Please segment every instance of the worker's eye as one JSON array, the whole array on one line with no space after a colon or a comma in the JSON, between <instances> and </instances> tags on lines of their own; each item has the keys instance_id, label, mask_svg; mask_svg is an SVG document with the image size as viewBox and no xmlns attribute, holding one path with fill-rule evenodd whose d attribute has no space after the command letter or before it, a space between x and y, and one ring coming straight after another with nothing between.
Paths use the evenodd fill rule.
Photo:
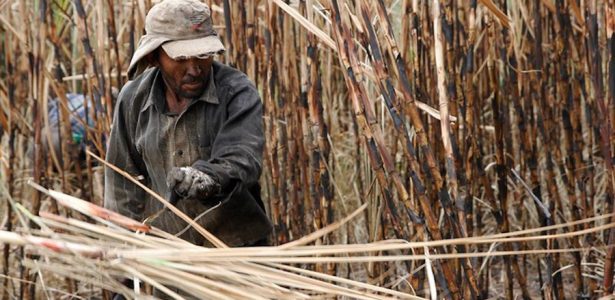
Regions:
<instances>
[{"instance_id":1,"label":"worker's eye","mask_svg":"<svg viewBox=\"0 0 615 300\"><path fill-rule=\"evenodd\" d=\"M199 55L195 57L201 60L207 59L212 56L209 54L201 54L203 55Z\"/></svg>"}]
</instances>

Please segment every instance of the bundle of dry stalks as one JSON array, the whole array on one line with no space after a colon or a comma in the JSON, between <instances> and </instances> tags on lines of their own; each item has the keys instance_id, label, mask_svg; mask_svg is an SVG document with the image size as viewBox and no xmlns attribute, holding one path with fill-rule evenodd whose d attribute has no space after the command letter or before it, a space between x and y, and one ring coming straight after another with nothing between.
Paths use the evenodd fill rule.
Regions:
<instances>
[{"instance_id":1,"label":"bundle of dry stalks","mask_svg":"<svg viewBox=\"0 0 615 300\"><path fill-rule=\"evenodd\" d=\"M148 293L139 288L132 290L121 284L122 279L129 278L155 288L159 295L181 300L187 297L223 299L298 299L327 298L343 296L355 299L424 299L411 294L309 270L296 266L302 264L397 261L425 261L428 267L430 261L478 257L492 257L527 254L570 253L582 251L596 251L602 249L539 249L519 251L500 251L498 245L513 243L530 243L534 241L550 241L601 232L615 226L615 222L587 229L555 234L538 234L609 219L613 214L598 216L574 222L529 230L473 238L453 239L429 242L414 242L390 240L364 244L338 245L308 245L342 226L365 209L365 205L347 217L299 240L274 247L228 248L222 244L220 248L204 248L189 243L175 236L105 209L75 197L30 183L35 188L52 197L61 205L88 217L93 223L44 212L36 217L18 203L11 203L26 230L20 233L0 231L0 242L25 247L28 257L22 263L34 272L61 275L107 290L122 293L131 298L144 297ZM491 244L490 251L473 253L394 255L395 251L402 250L435 249L443 245L474 245ZM431 279L432 298L437 297L435 282ZM46 276L40 275L41 285L52 288L45 280ZM30 221L39 229L27 229ZM45 296L52 298L50 288Z\"/></svg>"},{"instance_id":2,"label":"bundle of dry stalks","mask_svg":"<svg viewBox=\"0 0 615 300\"><path fill-rule=\"evenodd\" d=\"M386 288L310 271L290 265L285 260L296 256L303 257L304 263L317 262L317 256L339 253L341 249L329 249L318 247L299 247L327 233L323 232L302 241L277 247L235 248L222 247L213 249L196 246L168 233L130 219L80 199L52 190L47 190L31 182L36 188L54 198L60 204L91 218L95 223L85 222L76 218L68 218L49 213L41 213L40 217L35 216L17 203L14 207L20 216L37 225L40 229L28 229L22 234L0 230L0 242L26 247L28 255L36 255L37 259L26 259L23 264L36 272L44 271L64 276L105 289L122 293L131 298L141 297L121 283L122 279L129 278L146 283L155 288L158 292L174 299L184 299L187 295L201 299L298 299L343 296L359 299L379 299L396 298L423 299L418 297ZM368 251L368 247L357 251L363 252ZM391 247L386 242L381 247Z\"/></svg>"}]
</instances>

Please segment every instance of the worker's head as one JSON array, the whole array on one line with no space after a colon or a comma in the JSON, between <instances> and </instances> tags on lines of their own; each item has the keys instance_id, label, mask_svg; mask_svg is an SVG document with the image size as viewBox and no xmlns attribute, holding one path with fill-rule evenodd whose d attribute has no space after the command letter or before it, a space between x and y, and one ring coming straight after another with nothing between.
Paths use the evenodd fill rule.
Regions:
<instances>
[{"instance_id":1,"label":"worker's head","mask_svg":"<svg viewBox=\"0 0 615 300\"><path fill-rule=\"evenodd\" d=\"M197 0L165 0L151 8L147 15L145 22L146 34L141 37L138 47L133 56L128 71L129 78L135 77L151 64L151 60L146 58L155 52L156 61L163 70L164 63L173 61L183 66L170 73L184 69L189 65L200 65L211 61L212 56L224 52L224 46L213 28L210 9L207 5ZM193 87L186 86L188 91L192 91Z\"/></svg>"}]
</instances>

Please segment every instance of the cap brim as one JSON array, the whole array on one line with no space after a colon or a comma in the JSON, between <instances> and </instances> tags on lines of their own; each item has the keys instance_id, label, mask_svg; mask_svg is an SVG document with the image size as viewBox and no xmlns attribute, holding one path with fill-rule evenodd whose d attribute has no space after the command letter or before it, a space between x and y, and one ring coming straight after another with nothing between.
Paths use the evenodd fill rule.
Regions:
<instances>
[{"instance_id":1,"label":"cap brim","mask_svg":"<svg viewBox=\"0 0 615 300\"><path fill-rule=\"evenodd\" d=\"M211 35L205 37L194 39L170 41L162 44L162 47L168 56L174 59L193 57L200 57L223 53L225 49L221 41L217 35Z\"/></svg>"},{"instance_id":2,"label":"cap brim","mask_svg":"<svg viewBox=\"0 0 615 300\"><path fill-rule=\"evenodd\" d=\"M155 50L161 45L170 40L169 38L160 36L154 36L145 34L140 38L139 44L131 60L128 70L128 75L130 79L134 78L141 72L146 68L140 67L142 59Z\"/></svg>"}]
</instances>

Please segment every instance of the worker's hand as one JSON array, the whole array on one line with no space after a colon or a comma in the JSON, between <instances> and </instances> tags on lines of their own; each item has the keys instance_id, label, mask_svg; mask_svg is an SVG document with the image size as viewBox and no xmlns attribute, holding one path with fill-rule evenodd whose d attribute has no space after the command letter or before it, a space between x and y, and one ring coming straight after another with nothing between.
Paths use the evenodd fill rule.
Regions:
<instances>
[{"instance_id":1,"label":"worker's hand","mask_svg":"<svg viewBox=\"0 0 615 300\"><path fill-rule=\"evenodd\" d=\"M185 198L190 198L203 200L219 192L220 190L220 185L209 175L191 167L173 167L167 176L167 183L170 189L174 190L179 195Z\"/></svg>"}]
</instances>

